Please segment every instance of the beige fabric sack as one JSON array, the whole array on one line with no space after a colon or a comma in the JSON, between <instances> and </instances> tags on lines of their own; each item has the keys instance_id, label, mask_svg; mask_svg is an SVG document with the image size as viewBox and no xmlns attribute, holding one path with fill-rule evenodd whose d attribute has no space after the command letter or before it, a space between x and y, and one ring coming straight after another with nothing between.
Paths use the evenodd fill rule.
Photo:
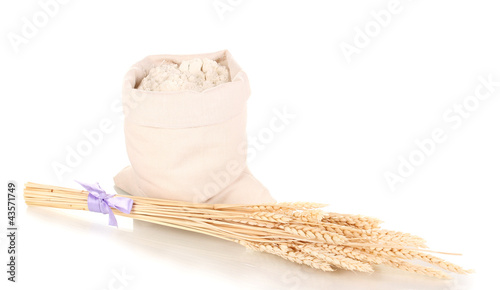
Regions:
<instances>
[{"instance_id":1,"label":"beige fabric sack","mask_svg":"<svg viewBox=\"0 0 500 290\"><path fill-rule=\"evenodd\" d=\"M124 124L127 152L131 165L125 168L115 176L114 180L117 187L133 195L201 203L232 203L241 204L274 202L268 191L250 172L246 164L247 149L246 136L246 102L250 94L250 89L247 77L228 51L196 55L161 55L149 56L133 66L125 76L123 91ZM199 92L191 91L180 91L164 92L136 90L136 88L152 66L160 64L164 59L179 63L185 59L206 58L215 60L228 67L231 80L227 83Z\"/></svg>"}]
</instances>

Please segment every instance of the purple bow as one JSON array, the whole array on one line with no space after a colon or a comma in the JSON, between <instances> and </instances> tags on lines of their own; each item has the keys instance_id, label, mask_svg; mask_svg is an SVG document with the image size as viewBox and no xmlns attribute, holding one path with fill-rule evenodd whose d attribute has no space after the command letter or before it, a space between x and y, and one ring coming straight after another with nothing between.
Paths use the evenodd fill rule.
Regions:
<instances>
[{"instance_id":1,"label":"purple bow","mask_svg":"<svg viewBox=\"0 0 500 290\"><path fill-rule=\"evenodd\" d=\"M99 212L105 214L109 214L109 225L117 226L117 221L111 208L115 208L124 213L130 214L133 204L133 200L129 198L121 197L114 197L114 194L108 194L100 187L99 183L92 184L88 184L76 181L78 183L86 190L89 192L88 198L87 202L89 211L95 212Z\"/></svg>"}]
</instances>

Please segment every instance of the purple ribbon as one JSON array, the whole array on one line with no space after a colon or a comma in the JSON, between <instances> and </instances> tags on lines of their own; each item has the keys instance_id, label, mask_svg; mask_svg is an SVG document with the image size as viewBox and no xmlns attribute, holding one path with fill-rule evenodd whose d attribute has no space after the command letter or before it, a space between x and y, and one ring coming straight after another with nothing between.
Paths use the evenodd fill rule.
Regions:
<instances>
[{"instance_id":1,"label":"purple ribbon","mask_svg":"<svg viewBox=\"0 0 500 290\"><path fill-rule=\"evenodd\" d=\"M78 183L86 190L89 192L88 199L88 207L89 211L95 212L99 212L105 214L109 214L109 225L117 226L117 221L113 212L110 208L114 208L124 213L130 214L133 204L133 200L129 198L121 197L114 197L114 194L108 194L100 187L99 183L91 184L84 183L76 181Z\"/></svg>"}]
</instances>

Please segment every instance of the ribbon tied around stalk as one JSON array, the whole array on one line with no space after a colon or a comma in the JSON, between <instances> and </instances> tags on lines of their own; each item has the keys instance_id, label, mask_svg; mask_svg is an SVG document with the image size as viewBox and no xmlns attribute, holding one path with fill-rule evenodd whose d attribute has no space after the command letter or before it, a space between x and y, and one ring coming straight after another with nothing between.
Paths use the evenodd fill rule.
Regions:
<instances>
[{"instance_id":1,"label":"ribbon tied around stalk","mask_svg":"<svg viewBox=\"0 0 500 290\"><path fill-rule=\"evenodd\" d=\"M87 190L89 193L87 201L89 211L98 212L109 215L109 225L113 226L117 226L117 221L115 216L111 208L114 208L126 214L130 214L133 204L133 200L129 198L121 197L115 197L114 194L108 194L100 187L99 183L92 184L88 183L84 183L77 181L85 190Z\"/></svg>"}]
</instances>

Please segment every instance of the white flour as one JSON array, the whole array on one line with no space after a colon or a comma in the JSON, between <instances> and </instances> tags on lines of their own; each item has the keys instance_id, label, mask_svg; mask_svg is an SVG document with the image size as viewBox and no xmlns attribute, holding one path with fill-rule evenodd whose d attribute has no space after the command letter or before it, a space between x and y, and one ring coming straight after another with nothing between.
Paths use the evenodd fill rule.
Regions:
<instances>
[{"instance_id":1,"label":"white flour","mask_svg":"<svg viewBox=\"0 0 500 290\"><path fill-rule=\"evenodd\" d=\"M180 65L171 62L167 62L152 68L147 75L141 82L137 89L148 91L175 91L188 90L201 91L229 81L229 73L227 67L219 64L215 61L207 58L202 59L196 58L197 59L188 60L181 62Z\"/></svg>"}]
</instances>

